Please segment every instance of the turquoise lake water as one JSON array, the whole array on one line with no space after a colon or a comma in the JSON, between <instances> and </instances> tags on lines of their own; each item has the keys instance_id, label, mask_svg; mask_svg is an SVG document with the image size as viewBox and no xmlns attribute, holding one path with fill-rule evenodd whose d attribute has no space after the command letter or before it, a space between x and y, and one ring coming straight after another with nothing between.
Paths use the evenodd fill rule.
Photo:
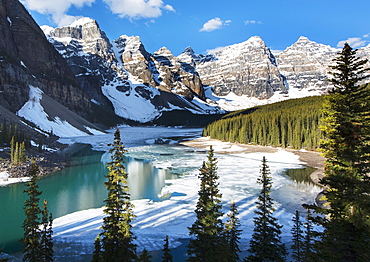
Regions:
<instances>
[{"instance_id":1,"label":"turquoise lake water","mask_svg":"<svg viewBox=\"0 0 370 262\"><path fill-rule=\"evenodd\" d=\"M106 180L105 175L107 171L106 165L101 160L103 152L85 150L84 155L72 158L72 163L82 163L82 165L75 165L64 169L49 176L43 178L38 181L39 189L43 192L40 198L42 203L45 198L48 202L48 207L54 218L60 217L67 214L78 211L93 208L97 208L103 206L107 193L104 183ZM27 196L23 192L26 187L26 183L19 183L0 188L0 248L7 252L13 252L19 250L21 247L19 240L23 235L22 225L24 217L23 203ZM132 200L145 198L158 200L158 195L165 184L165 180L178 177L170 174L163 169L155 168L150 162L127 157L125 161L126 171L135 175L130 177L129 184L132 193L131 197Z\"/></svg>"}]
</instances>

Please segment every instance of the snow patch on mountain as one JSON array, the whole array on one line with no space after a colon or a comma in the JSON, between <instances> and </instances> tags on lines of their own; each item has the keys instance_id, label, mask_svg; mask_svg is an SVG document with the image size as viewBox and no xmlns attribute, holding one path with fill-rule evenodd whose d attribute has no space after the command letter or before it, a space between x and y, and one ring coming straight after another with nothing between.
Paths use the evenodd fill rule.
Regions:
<instances>
[{"instance_id":1,"label":"snow patch on mountain","mask_svg":"<svg viewBox=\"0 0 370 262\"><path fill-rule=\"evenodd\" d=\"M267 99L259 99L255 97L251 97L246 95L237 95L232 92L225 96L216 96L212 91L210 87L207 87L205 93L207 98L207 102L212 105L217 106L222 110L229 111L234 111L253 107L263 105L274 103L286 100L293 99L301 98L311 96L317 96L322 95L322 92L318 90L314 91L306 89L290 89L288 94L280 93L276 93L271 97Z\"/></svg>"},{"instance_id":2,"label":"snow patch on mountain","mask_svg":"<svg viewBox=\"0 0 370 262\"><path fill-rule=\"evenodd\" d=\"M58 117L51 117L45 112L44 108L41 103L41 101L43 98L43 91L36 87L30 85L29 99L24 105L17 113L17 115L33 123L40 129L46 132L51 133L60 137L83 136L89 135L88 132L84 132L79 129L75 127L65 120L63 120ZM103 134L100 131L89 128L95 134Z\"/></svg>"},{"instance_id":3,"label":"snow patch on mountain","mask_svg":"<svg viewBox=\"0 0 370 262\"><path fill-rule=\"evenodd\" d=\"M114 107L116 114L121 117L137 121L143 122L147 122L152 120L157 117L161 114L149 100L144 98L143 96L139 95L138 91L146 94L148 98L152 98L157 95L159 95L158 89L147 86L137 84L133 84L121 86L117 83L109 83L111 84L102 86L102 91L105 96L111 101Z\"/></svg>"}]
</instances>

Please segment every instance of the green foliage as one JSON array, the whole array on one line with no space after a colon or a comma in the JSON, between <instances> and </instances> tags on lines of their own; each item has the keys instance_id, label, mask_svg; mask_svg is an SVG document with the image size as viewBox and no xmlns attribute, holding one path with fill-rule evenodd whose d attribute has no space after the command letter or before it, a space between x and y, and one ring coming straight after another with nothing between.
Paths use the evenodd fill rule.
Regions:
<instances>
[{"instance_id":1,"label":"green foliage","mask_svg":"<svg viewBox=\"0 0 370 262\"><path fill-rule=\"evenodd\" d=\"M44 205L41 207L43 208L41 212L42 217L41 226L42 226L41 233L41 240L40 242L42 250L42 257L43 257L42 261L45 262L49 262L53 261L53 256L54 252L53 250L52 233L53 235L52 227L53 219L52 215L48 210L47 205L48 201L44 200Z\"/></svg>"},{"instance_id":2,"label":"green foliage","mask_svg":"<svg viewBox=\"0 0 370 262\"><path fill-rule=\"evenodd\" d=\"M99 235L95 238L94 245L94 249L93 253L92 262L103 262L103 254L102 250L101 241L100 235Z\"/></svg>"},{"instance_id":3,"label":"green foliage","mask_svg":"<svg viewBox=\"0 0 370 262\"><path fill-rule=\"evenodd\" d=\"M137 258L136 253L136 245L133 243L134 237L131 231L131 223L135 216L133 213L133 206L130 201L129 188L127 184L127 180L128 176L123 165L124 161L124 155L126 151L121 141L119 128L117 129L114 135L114 143L109 145L113 147L110 149L111 157L111 161L107 163L108 173L106 176L108 180L105 184L108 191L108 196L105 200L106 206L105 204L104 212L106 215L103 220L102 230L95 242L95 247L100 249L94 250L94 261L104 261L108 262L123 261L132 261Z\"/></svg>"},{"instance_id":4,"label":"green foliage","mask_svg":"<svg viewBox=\"0 0 370 262\"><path fill-rule=\"evenodd\" d=\"M33 158L31 167L29 171L30 180L27 184L27 189L23 191L29 196L29 199L25 200L24 205L25 215L26 217L23 223L24 234L24 238L21 240L24 246L23 255L24 253L23 261L41 261L41 248L40 241L41 235L39 230L41 210L39 206L41 191L38 190L37 179L37 175L39 171L38 167L35 160Z\"/></svg>"},{"instance_id":5,"label":"green foliage","mask_svg":"<svg viewBox=\"0 0 370 262\"><path fill-rule=\"evenodd\" d=\"M225 234L228 247L227 250L227 257L230 259L227 261L234 262L239 261L239 252L241 252L240 248L239 247L240 241L240 237L242 230L239 229L240 225L240 223L238 217L238 210L236 205L233 201L230 207L230 212L227 216L228 220L225 225Z\"/></svg>"},{"instance_id":6,"label":"green foliage","mask_svg":"<svg viewBox=\"0 0 370 262\"><path fill-rule=\"evenodd\" d=\"M250 247L248 250L251 254L244 260L247 261L255 262L266 261L285 261L287 253L285 245L281 243L281 230L282 226L278 224L278 220L273 215L274 210L273 205L273 200L270 196L270 192L272 185L269 168L265 157L263 156L261 172L261 177L257 179L257 183L263 185L256 204L257 206L255 212L256 216L254 219L254 228L252 238L250 241Z\"/></svg>"},{"instance_id":7,"label":"green foliage","mask_svg":"<svg viewBox=\"0 0 370 262\"><path fill-rule=\"evenodd\" d=\"M162 258L162 262L173 262L173 257L169 248L169 238L170 237L166 236L165 243L163 247L163 250L162 251L164 252Z\"/></svg>"},{"instance_id":8,"label":"green foliage","mask_svg":"<svg viewBox=\"0 0 370 262\"><path fill-rule=\"evenodd\" d=\"M11 141L14 136L14 143L18 142L20 143L24 141L25 142L25 146L28 147L30 146L30 141L29 139L22 130L18 130L18 125L10 124L7 123L5 119L4 119L2 123L0 123L0 146L9 146Z\"/></svg>"},{"instance_id":9,"label":"green foliage","mask_svg":"<svg viewBox=\"0 0 370 262\"><path fill-rule=\"evenodd\" d=\"M292 235L293 245L291 246L292 252L292 258L297 262L303 261L303 256L304 258L303 252L304 246L303 225L302 221L300 219L300 214L298 210L296 210L295 214L293 217L293 226L291 230Z\"/></svg>"},{"instance_id":10,"label":"green foliage","mask_svg":"<svg viewBox=\"0 0 370 262\"><path fill-rule=\"evenodd\" d=\"M24 141L20 143L19 142L15 142L15 140L14 136L13 136L10 143L11 147L10 154L11 161L13 165L18 165L23 163L26 162L27 158L26 151L25 143Z\"/></svg>"},{"instance_id":11,"label":"green foliage","mask_svg":"<svg viewBox=\"0 0 370 262\"><path fill-rule=\"evenodd\" d=\"M206 162L203 162L198 178L200 179L200 189L198 192L199 198L196 207L196 220L191 227L188 228L190 236L195 237L189 242L188 249L189 261L211 261L215 262L220 261L228 261L225 257L226 241L223 233L224 229L223 224L221 219L222 215L221 195L218 188L217 160L214 156L213 148L211 147L208 153L208 158Z\"/></svg>"},{"instance_id":12,"label":"green foliage","mask_svg":"<svg viewBox=\"0 0 370 262\"><path fill-rule=\"evenodd\" d=\"M320 183L328 187L325 194L325 198L330 204L328 209L313 207L318 213L327 215L326 219L321 220L321 225L325 226L318 252L323 261L330 259L337 261L370 261L370 214L370 179L369 175L370 167L369 157L370 153L370 88L359 83L368 76L367 72L370 70L364 67L367 61L356 57L356 51L347 44L334 60L337 64L331 67L334 71L330 73L334 76L330 80L335 86L326 100L323 110L322 130L324 138L321 142L321 148L326 159L325 164L325 176Z\"/></svg>"},{"instance_id":13,"label":"green foliage","mask_svg":"<svg viewBox=\"0 0 370 262\"><path fill-rule=\"evenodd\" d=\"M228 141L248 144L271 145L286 147L313 149L317 148L321 137L321 133L319 127L319 121L321 117L321 112L322 102L324 98L320 97L310 97L299 99L293 99L268 105L260 106L245 110L237 111L225 116L223 119L212 123L205 127L203 131L203 136L209 136L213 138Z\"/></svg>"},{"instance_id":14,"label":"green foliage","mask_svg":"<svg viewBox=\"0 0 370 262\"><path fill-rule=\"evenodd\" d=\"M311 211L310 209L307 209L307 213L306 220L304 224L304 242L302 252L302 260L300 261L307 262L314 262L320 260L320 256L315 252L320 248L318 248L320 244L320 240L322 236L322 232L317 232L319 231L314 230L314 225L318 225L323 223L319 223L323 220L323 218L319 216L315 217L312 216Z\"/></svg>"},{"instance_id":15,"label":"green foliage","mask_svg":"<svg viewBox=\"0 0 370 262\"><path fill-rule=\"evenodd\" d=\"M24 230L24 238L20 241L24 244L23 257L23 261L37 262L46 261L46 262L53 261L52 227L52 218L47 209L47 203L45 200L44 203L43 210L40 209L39 204L40 199L39 196L43 193L38 188L37 181L37 177L39 170L35 160L33 158L31 167L29 171L30 180L27 184L27 189L23 191L30 197L24 202L25 218L22 226Z\"/></svg>"}]
</instances>

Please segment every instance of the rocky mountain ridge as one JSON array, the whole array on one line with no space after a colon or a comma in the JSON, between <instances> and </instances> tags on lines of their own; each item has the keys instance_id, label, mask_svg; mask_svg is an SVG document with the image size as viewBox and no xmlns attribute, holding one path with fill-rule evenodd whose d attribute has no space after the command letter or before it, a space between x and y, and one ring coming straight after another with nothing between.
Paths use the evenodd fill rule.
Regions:
<instances>
[{"instance_id":1,"label":"rocky mountain ridge","mask_svg":"<svg viewBox=\"0 0 370 262\"><path fill-rule=\"evenodd\" d=\"M203 86L198 75L193 67L184 63L180 63L176 57L166 48L162 48L152 54L146 51L143 44L138 36L131 37L123 35L114 41L110 42L95 20L83 18L68 26L59 28L42 27L49 40L70 65L78 81L95 104L108 106L112 105L116 114L121 117L141 122L151 121L161 115L163 111L178 109L204 114L208 112L220 112L218 108L193 101L195 97L201 101L205 99Z\"/></svg>"},{"instance_id":2,"label":"rocky mountain ridge","mask_svg":"<svg viewBox=\"0 0 370 262\"><path fill-rule=\"evenodd\" d=\"M92 104L87 93L83 91L77 82L73 73L68 63L63 58L47 40L43 32L20 2L16 0L0 0L0 118L2 122L17 124L19 129L23 130L34 137L38 136L38 132L49 135L50 130L40 130L37 121L39 114L49 110L41 105L37 108L28 108L33 111L32 118L28 119L24 116L18 114L19 110L24 107L31 98L31 93L33 86L41 90L40 98L44 96L49 100L48 106L53 107L58 104L58 117L59 121L64 122L73 115L73 120L79 123L83 123L91 129L100 129L84 119L94 122L94 116L91 109ZM50 115L46 118L50 123L58 120ZM86 134L92 134L86 128ZM34 127L30 127L31 122ZM67 117L61 117L62 114ZM46 102L42 105L46 106ZM53 111L50 107L50 112Z\"/></svg>"},{"instance_id":3,"label":"rocky mountain ridge","mask_svg":"<svg viewBox=\"0 0 370 262\"><path fill-rule=\"evenodd\" d=\"M227 110L267 103L278 100L324 94L331 86L327 81L329 68L339 49L314 42L305 37L300 37L296 43L277 54L273 54L260 37L255 36L242 43L231 45L205 55L197 54L191 47L187 47L182 54L176 57L165 46L152 54L148 52L138 36L123 36L111 42L115 53L115 70L120 70L120 78L127 80L123 85L127 87L133 84L143 84L168 93L180 95L190 101L196 98L206 102L210 105ZM359 49L359 54L370 59L370 47ZM76 22L81 28L86 27L92 28L86 23L89 20L85 18ZM74 35L68 34L69 30L63 29L65 38L72 39ZM237 98L235 103L229 99L222 98L230 95ZM163 111L163 107L156 105L158 112ZM44 32L56 40L49 30ZM65 50L59 50L67 59ZM91 19L91 23L97 23ZM208 111L216 112L208 108ZM168 106L166 110L171 110Z\"/></svg>"},{"instance_id":4,"label":"rocky mountain ridge","mask_svg":"<svg viewBox=\"0 0 370 262\"><path fill-rule=\"evenodd\" d=\"M25 119L44 131L59 130L60 134L64 134L64 128L70 124L84 133L95 133L93 124L75 119L80 117L110 126L130 120L142 123L151 123L170 111L188 112L186 118L193 117L192 114L205 115L214 114L292 98L323 94L331 85L325 80L328 76L328 68L339 49L319 44L302 37L294 44L278 54L273 54L260 37L255 36L242 43L228 46L208 54L198 54L189 46L180 56L175 56L165 46L152 53L148 52L138 36L123 35L112 42L100 28L97 21L89 18L82 18L65 27L54 28L43 26L42 31L18 0L0 0L0 95L0 117L13 115L19 115L18 123ZM359 49L358 54L363 57L370 58L370 45ZM58 110L53 110L53 104L58 104Z\"/></svg>"},{"instance_id":5,"label":"rocky mountain ridge","mask_svg":"<svg viewBox=\"0 0 370 262\"><path fill-rule=\"evenodd\" d=\"M212 86L214 93L219 96L224 96L232 92L238 96L245 95L249 97L256 97L260 99L270 98L276 92L287 93L287 88L284 83L284 79L277 68L276 59L260 37L255 36L242 43L228 46L213 54L213 59L210 59L210 55L204 59L196 59L200 56L196 54L194 61L196 65L196 69L200 76L204 85ZM180 59L190 60L186 56L186 52L180 55Z\"/></svg>"}]
</instances>

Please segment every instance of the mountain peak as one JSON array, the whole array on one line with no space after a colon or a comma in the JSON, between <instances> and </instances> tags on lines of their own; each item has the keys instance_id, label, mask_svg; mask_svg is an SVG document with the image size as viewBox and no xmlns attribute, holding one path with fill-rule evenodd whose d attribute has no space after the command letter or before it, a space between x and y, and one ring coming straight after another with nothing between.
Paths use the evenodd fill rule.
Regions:
<instances>
[{"instance_id":1,"label":"mountain peak","mask_svg":"<svg viewBox=\"0 0 370 262\"><path fill-rule=\"evenodd\" d=\"M251 44L255 46L259 46L262 45L264 46L265 44L261 37L257 36L253 36L249 38L245 43Z\"/></svg>"},{"instance_id":2,"label":"mountain peak","mask_svg":"<svg viewBox=\"0 0 370 262\"><path fill-rule=\"evenodd\" d=\"M83 17L76 19L74 22L69 25L69 27L77 27L84 26L88 24L93 23L95 27L95 24L97 24L96 20L92 19L88 17Z\"/></svg>"},{"instance_id":3,"label":"mountain peak","mask_svg":"<svg viewBox=\"0 0 370 262\"><path fill-rule=\"evenodd\" d=\"M195 54L195 51L189 46L190 47L186 47L182 53L185 54L187 54L191 56Z\"/></svg>"},{"instance_id":4,"label":"mountain peak","mask_svg":"<svg viewBox=\"0 0 370 262\"><path fill-rule=\"evenodd\" d=\"M296 41L299 42L312 42L312 41L308 39L308 38L304 36L300 36L298 40Z\"/></svg>"},{"instance_id":5,"label":"mountain peak","mask_svg":"<svg viewBox=\"0 0 370 262\"><path fill-rule=\"evenodd\" d=\"M158 50L154 52L154 54L159 55L172 55L172 52L166 47L164 46L162 47Z\"/></svg>"}]
</instances>

